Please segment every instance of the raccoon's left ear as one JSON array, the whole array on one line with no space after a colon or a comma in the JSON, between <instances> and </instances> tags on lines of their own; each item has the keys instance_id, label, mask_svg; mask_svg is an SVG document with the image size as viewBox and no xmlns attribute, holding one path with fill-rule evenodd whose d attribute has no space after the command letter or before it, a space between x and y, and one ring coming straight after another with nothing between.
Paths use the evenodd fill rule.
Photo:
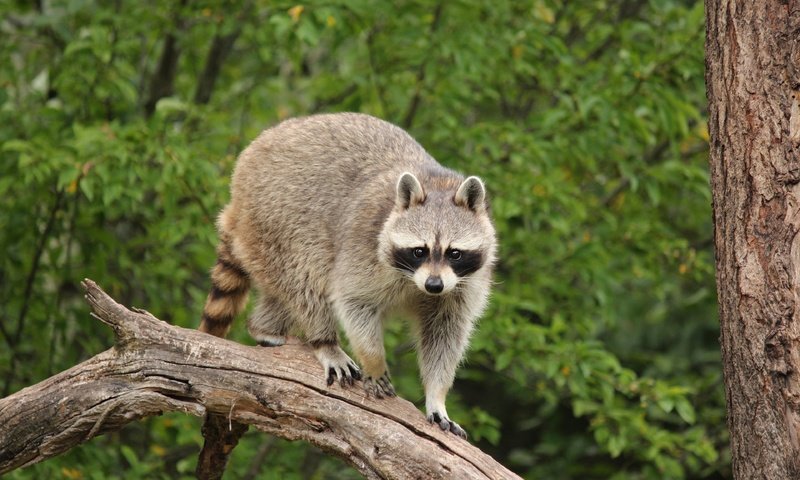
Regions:
<instances>
[{"instance_id":1,"label":"raccoon's left ear","mask_svg":"<svg viewBox=\"0 0 800 480\"><path fill-rule=\"evenodd\" d=\"M485 208L485 198L486 196L484 184L478 177L471 176L462 182L457 191L454 198L454 202L458 205L463 206L474 211L478 211Z\"/></svg>"}]
</instances>

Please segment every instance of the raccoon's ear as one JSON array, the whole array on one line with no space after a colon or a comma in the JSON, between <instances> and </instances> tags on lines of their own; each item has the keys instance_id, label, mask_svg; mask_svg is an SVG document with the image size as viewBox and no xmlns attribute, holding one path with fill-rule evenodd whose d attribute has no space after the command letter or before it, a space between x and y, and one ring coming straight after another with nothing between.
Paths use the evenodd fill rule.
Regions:
<instances>
[{"instance_id":1,"label":"raccoon's ear","mask_svg":"<svg viewBox=\"0 0 800 480\"><path fill-rule=\"evenodd\" d=\"M406 209L412 206L423 203L425 199L425 193L418 179L411 173L406 172L401 175L397 185L397 193L396 202L397 206L403 209Z\"/></svg>"},{"instance_id":2,"label":"raccoon's ear","mask_svg":"<svg viewBox=\"0 0 800 480\"><path fill-rule=\"evenodd\" d=\"M457 191L454 198L454 202L458 205L463 206L474 211L485 208L485 188L483 182L477 177L471 176L462 182Z\"/></svg>"}]
</instances>

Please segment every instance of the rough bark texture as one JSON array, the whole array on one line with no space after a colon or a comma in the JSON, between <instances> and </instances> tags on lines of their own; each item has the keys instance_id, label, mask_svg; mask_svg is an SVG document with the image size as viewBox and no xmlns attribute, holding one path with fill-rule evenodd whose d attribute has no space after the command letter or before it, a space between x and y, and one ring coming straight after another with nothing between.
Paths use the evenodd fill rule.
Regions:
<instances>
[{"instance_id":1,"label":"rough bark texture","mask_svg":"<svg viewBox=\"0 0 800 480\"><path fill-rule=\"evenodd\" d=\"M327 387L320 368L308 347L296 344L273 348L249 347L192 330L172 326L141 310L133 312L116 303L91 281L83 282L95 316L115 330L116 346L64 372L0 400L0 474L52 457L101 434L118 429L131 421L168 411L180 411L201 417L213 413L289 440L304 439L350 463L368 478L456 478L460 479L519 478L476 447L427 423L422 414L409 402L398 398L378 400L366 397L361 388Z\"/></svg>"},{"instance_id":2,"label":"rough bark texture","mask_svg":"<svg viewBox=\"0 0 800 480\"><path fill-rule=\"evenodd\" d=\"M721 337L734 477L744 479L800 478L800 282L800 91L800 0L706 0L707 34L706 44L711 176L713 195Z\"/></svg>"},{"instance_id":3,"label":"rough bark texture","mask_svg":"<svg viewBox=\"0 0 800 480\"><path fill-rule=\"evenodd\" d=\"M230 420L226 415L207 414L202 427L202 434L205 440L203 448L200 453L196 470L196 477L200 480L216 480L222 478L231 453L238 443L241 437L248 430L248 425Z\"/></svg>"}]
</instances>

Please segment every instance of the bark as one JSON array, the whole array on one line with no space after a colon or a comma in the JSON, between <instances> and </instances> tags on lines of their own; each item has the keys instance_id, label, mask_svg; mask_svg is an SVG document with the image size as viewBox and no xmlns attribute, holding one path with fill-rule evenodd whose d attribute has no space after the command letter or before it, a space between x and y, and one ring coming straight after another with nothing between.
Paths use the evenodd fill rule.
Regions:
<instances>
[{"instance_id":1,"label":"bark","mask_svg":"<svg viewBox=\"0 0 800 480\"><path fill-rule=\"evenodd\" d=\"M248 425L233 421L224 415L208 414L205 419L202 429L202 434L205 439L204 446L200 453L196 470L196 477L200 480L213 480L222 478L231 452L236 446L240 438L248 430Z\"/></svg>"},{"instance_id":2,"label":"bark","mask_svg":"<svg viewBox=\"0 0 800 480\"><path fill-rule=\"evenodd\" d=\"M734 478L800 478L800 280L800 70L800 1L707 0L706 76L709 105L710 160L713 201L722 356L725 380Z\"/></svg>"},{"instance_id":3,"label":"bark","mask_svg":"<svg viewBox=\"0 0 800 480\"><path fill-rule=\"evenodd\" d=\"M50 458L98 435L116 430L129 422L168 411L179 411L198 416L214 414L290 440L302 439L346 460L368 478L519 478L466 441L429 424L412 404L400 398L382 399L367 398L362 388L327 387L321 369L308 346L292 344L276 348L249 347L189 329L172 326L142 310L132 311L118 304L88 279L84 283L94 316L114 329L116 346L74 367L0 401L0 474Z\"/></svg>"}]
</instances>

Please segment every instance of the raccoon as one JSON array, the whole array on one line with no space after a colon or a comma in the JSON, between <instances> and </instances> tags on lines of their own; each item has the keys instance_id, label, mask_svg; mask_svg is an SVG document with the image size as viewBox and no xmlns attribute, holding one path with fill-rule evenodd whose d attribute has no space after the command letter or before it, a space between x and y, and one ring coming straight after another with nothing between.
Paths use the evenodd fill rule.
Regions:
<instances>
[{"instance_id":1,"label":"raccoon","mask_svg":"<svg viewBox=\"0 0 800 480\"><path fill-rule=\"evenodd\" d=\"M244 308L251 285L258 291L257 305L248 321L248 332L263 346L281 346L291 331L301 329L322 366L328 386L338 380L343 387L362 379L368 394L379 398L396 395L385 360L382 322L389 311L408 312L415 335L428 421L465 438L466 432L448 417L444 402L475 323L487 304L496 249L496 234L489 214L484 184L478 177L465 177L440 165L401 128L365 114L341 113L290 119L264 131L240 154L232 177L231 200L218 217L218 259L211 273L212 287L205 305L200 330L225 337L236 314ZM337 318L341 324L359 364L353 361L339 346Z\"/></svg>"}]
</instances>

